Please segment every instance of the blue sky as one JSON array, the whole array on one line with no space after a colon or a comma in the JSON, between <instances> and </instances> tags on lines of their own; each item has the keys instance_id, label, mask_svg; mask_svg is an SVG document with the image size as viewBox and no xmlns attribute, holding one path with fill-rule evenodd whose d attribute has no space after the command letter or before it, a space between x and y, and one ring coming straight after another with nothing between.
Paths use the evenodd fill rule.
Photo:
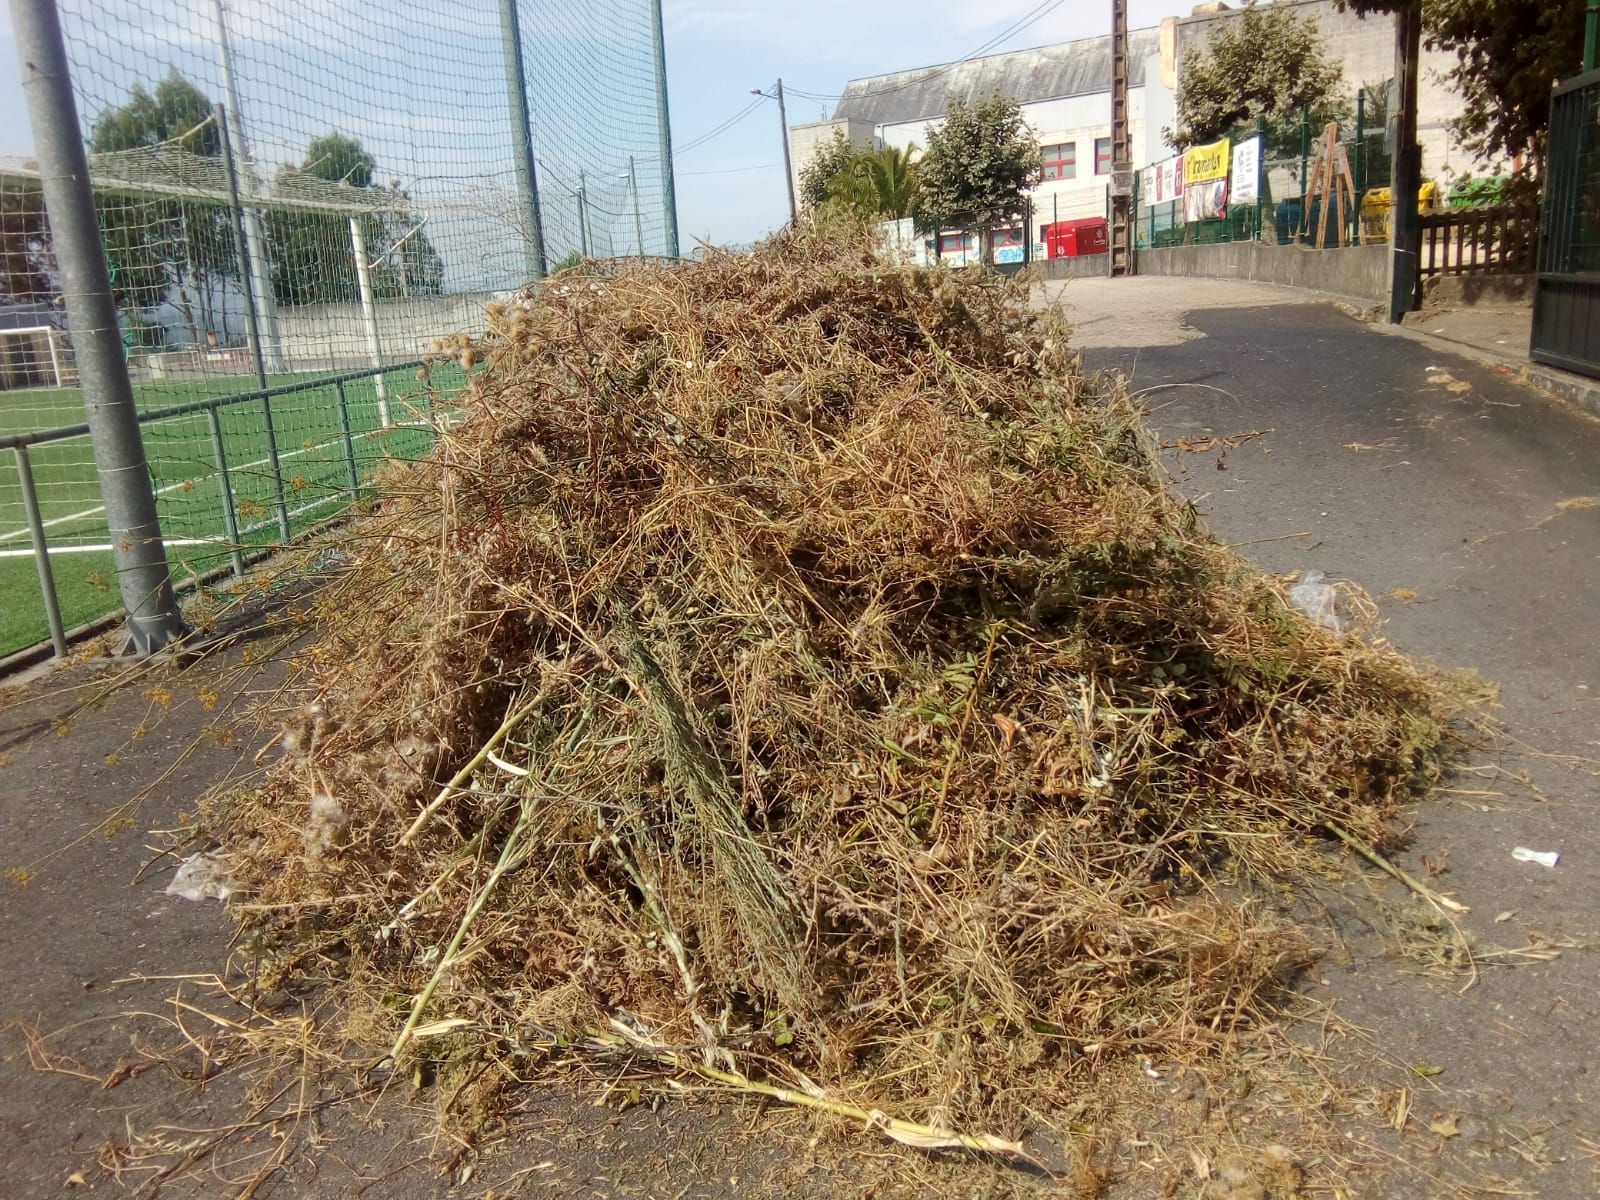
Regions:
<instances>
[{"instance_id":1,"label":"blue sky","mask_svg":"<svg viewBox=\"0 0 1600 1200\"><path fill-rule=\"evenodd\" d=\"M790 122L816 121L831 112L831 103L794 96L795 90L834 95L852 77L917 67L962 57L1010 30L994 50L1014 49L1108 32L1111 0L996 0L980 5L964 0L815 0L803 5L787 0L663 0L674 145L685 146L748 106L752 87L768 88L780 74L791 91ZM684 249L702 237L720 243L750 241L781 225L788 215L776 105L765 101L720 135L676 156L678 208ZM0 154L31 153L8 9L0 8L0 125ZM1193 0L1130 0L1131 25L1139 28L1188 11ZM366 21L381 26L384 11L415 10L407 0L376 0L362 6ZM308 17L321 6L344 8L344 0L309 0ZM139 12L159 13L161 0L145 0ZM496 31L484 28L477 35L486 42Z\"/></svg>"}]
</instances>

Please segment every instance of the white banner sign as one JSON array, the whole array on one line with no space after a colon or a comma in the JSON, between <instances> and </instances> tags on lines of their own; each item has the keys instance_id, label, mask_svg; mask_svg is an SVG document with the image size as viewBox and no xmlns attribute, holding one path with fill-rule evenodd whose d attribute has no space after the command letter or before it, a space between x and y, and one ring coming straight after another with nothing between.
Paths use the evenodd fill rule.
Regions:
<instances>
[{"instance_id":1,"label":"white banner sign","mask_svg":"<svg viewBox=\"0 0 1600 1200\"><path fill-rule=\"evenodd\" d=\"M1151 166L1148 171L1149 185L1146 189L1147 204L1165 204L1182 198L1184 189L1184 159L1182 154Z\"/></svg>"},{"instance_id":2,"label":"white banner sign","mask_svg":"<svg viewBox=\"0 0 1600 1200\"><path fill-rule=\"evenodd\" d=\"M1234 144L1232 155L1232 177L1231 198L1233 202L1243 204L1256 204L1259 199L1259 180L1261 157L1261 138L1257 136Z\"/></svg>"}]
</instances>

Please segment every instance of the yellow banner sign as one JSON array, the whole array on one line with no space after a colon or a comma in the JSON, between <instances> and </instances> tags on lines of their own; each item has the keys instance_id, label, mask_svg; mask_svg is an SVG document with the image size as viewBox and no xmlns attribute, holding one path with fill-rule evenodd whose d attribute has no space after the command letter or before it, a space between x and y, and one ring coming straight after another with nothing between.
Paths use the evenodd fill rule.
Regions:
<instances>
[{"instance_id":1,"label":"yellow banner sign","mask_svg":"<svg viewBox=\"0 0 1600 1200\"><path fill-rule=\"evenodd\" d=\"M1193 147L1184 153L1184 178L1186 186L1194 184L1227 179L1231 161L1230 140L1224 139L1208 145Z\"/></svg>"}]
</instances>

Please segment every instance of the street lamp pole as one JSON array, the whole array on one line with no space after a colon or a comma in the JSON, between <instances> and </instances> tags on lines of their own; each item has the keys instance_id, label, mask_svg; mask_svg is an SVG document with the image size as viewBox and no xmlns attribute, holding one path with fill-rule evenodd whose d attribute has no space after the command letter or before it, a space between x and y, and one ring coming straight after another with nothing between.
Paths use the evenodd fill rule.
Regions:
<instances>
[{"instance_id":1,"label":"street lamp pole","mask_svg":"<svg viewBox=\"0 0 1600 1200\"><path fill-rule=\"evenodd\" d=\"M798 222L798 209L792 165L783 81L780 77L776 82L774 93L769 94L758 88L751 89L751 94L777 100L778 106L785 175L791 223Z\"/></svg>"}]
</instances>

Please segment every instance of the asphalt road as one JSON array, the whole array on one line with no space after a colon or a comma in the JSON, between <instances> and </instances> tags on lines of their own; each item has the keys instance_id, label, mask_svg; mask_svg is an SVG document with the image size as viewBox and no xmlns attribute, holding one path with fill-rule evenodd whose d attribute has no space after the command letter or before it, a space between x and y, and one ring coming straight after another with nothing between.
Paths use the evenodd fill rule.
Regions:
<instances>
[{"instance_id":1,"label":"asphalt road","mask_svg":"<svg viewBox=\"0 0 1600 1200\"><path fill-rule=\"evenodd\" d=\"M1600 1017L1594 953L1572 945L1600 938L1600 842L1594 826L1600 783L1600 422L1463 358L1365 327L1328 304L1284 303L1288 294L1223 282L1134 280L1078 284L1065 297L1084 322L1087 366L1128 372L1163 439L1271 431L1225 453L1167 455L1176 477L1218 533L1276 572L1313 569L1362 585L1381 603L1387 636L1404 650L1451 668L1472 668L1500 688L1506 734L1526 745L1524 753L1479 752L1445 798L1416 808L1406 867L1472 908L1461 924L1481 955L1478 974L1436 979L1394 952L1397 937L1369 905L1331 902L1340 948L1311 973L1308 989L1354 1028L1343 1041L1377 1088L1409 1089L1413 1114L1390 1145L1402 1158L1370 1194L1410 1197L1446 1194L1445 1180L1501 1181L1518 1194L1565 1198L1600 1193L1600 1078L1592 1079ZM1561 854L1555 869L1513 860L1517 846ZM1552 962L1498 951L1529 949L1560 952ZM1375 887L1385 905L1402 904L1398 888Z\"/></svg>"}]
</instances>

